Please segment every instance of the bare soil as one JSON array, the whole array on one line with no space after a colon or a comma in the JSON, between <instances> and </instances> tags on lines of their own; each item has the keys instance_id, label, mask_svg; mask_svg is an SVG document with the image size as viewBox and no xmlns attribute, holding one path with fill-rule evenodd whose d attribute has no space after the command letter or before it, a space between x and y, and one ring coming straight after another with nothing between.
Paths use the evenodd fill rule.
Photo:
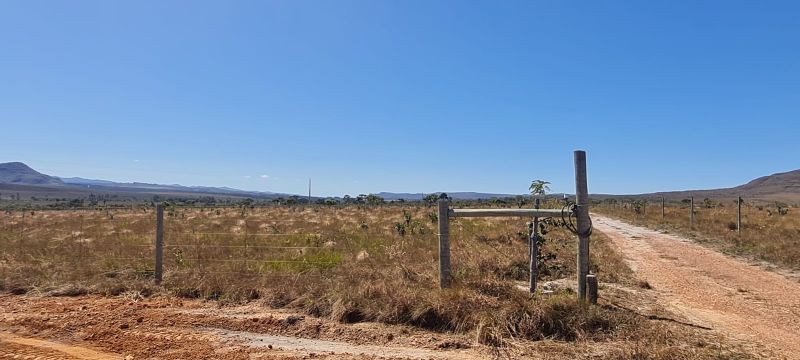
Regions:
<instances>
[{"instance_id":1,"label":"bare soil","mask_svg":"<svg viewBox=\"0 0 800 360\"><path fill-rule=\"evenodd\" d=\"M306 317L289 311L267 309L256 304L219 308L213 302L189 301L166 297L133 300L123 297L110 298L97 296L55 297L1 295L0 303L0 358L59 359L284 359L299 358L348 359L476 359L488 356L484 349L472 347L469 337L427 332L408 327L383 325L374 323L342 324L322 319Z\"/></svg>"},{"instance_id":2,"label":"bare soil","mask_svg":"<svg viewBox=\"0 0 800 360\"><path fill-rule=\"evenodd\" d=\"M688 239L647 229L593 214L594 228L610 237L620 253L636 274L657 292L657 298L670 311L681 315L698 326L708 327L739 340L763 345L779 357L790 359L800 359L800 285L797 281L777 273L765 270L760 265L733 258L697 244Z\"/></svg>"}]
</instances>

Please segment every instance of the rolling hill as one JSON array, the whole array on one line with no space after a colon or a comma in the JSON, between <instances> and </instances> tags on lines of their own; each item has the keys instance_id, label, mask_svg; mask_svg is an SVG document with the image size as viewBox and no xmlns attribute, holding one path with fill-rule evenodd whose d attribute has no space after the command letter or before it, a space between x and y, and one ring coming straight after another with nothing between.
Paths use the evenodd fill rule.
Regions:
<instances>
[{"instance_id":1,"label":"rolling hill","mask_svg":"<svg viewBox=\"0 0 800 360\"><path fill-rule=\"evenodd\" d=\"M43 197L79 198L94 194L112 194L134 199L144 199L156 195L183 197L183 196L194 197L206 196L242 198L270 199L290 195L267 192L249 191L220 187L169 185L152 184L136 182L128 183L78 178L61 178L40 173L22 162L10 162L8 163L0 163L0 190L8 193L19 194L24 198Z\"/></svg>"},{"instance_id":2,"label":"rolling hill","mask_svg":"<svg viewBox=\"0 0 800 360\"><path fill-rule=\"evenodd\" d=\"M662 196L669 200L678 200L687 198L691 196L698 197L722 199L734 199L739 196L747 197L756 199L780 201L800 201L800 169L786 172L777 173L755 179L745 184L730 188L726 188L703 190L693 190L661 192L646 194L630 195L633 196L642 197L655 196L660 197Z\"/></svg>"},{"instance_id":3,"label":"rolling hill","mask_svg":"<svg viewBox=\"0 0 800 360\"><path fill-rule=\"evenodd\" d=\"M59 178L43 174L38 172L21 162L11 162L7 163L0 163L0 183L4 184L27 185L41 185L45 186L50 185L64 185L63 181Z\"/></svg>"}]
</instances>

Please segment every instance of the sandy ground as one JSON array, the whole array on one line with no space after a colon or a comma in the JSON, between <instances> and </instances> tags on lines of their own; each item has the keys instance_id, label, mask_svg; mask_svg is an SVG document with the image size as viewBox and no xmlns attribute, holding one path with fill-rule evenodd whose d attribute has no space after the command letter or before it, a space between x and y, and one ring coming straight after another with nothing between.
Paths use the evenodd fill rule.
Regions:
<instances>
[{"instance_id":1,"label":"sandy ground","mask_svg":"<svg viewBox=\"0 0 800 360\"><path fill-rule=\"evenodd\" d=\"M485 349L475 348L468 337L427 332L414 328L371 323L341 324L321 319L305 317L288 311L267 309L257 304L219 308L213 302L191 301L162 297L133 300L122 297L108 298L93 296L66 298L2 295L0 299L0 359L249 359L300 359L309 358L332 359L478 359L490 356Z\"/></svg>"},{"instance_id":2,"label":"sandy ground","mask_svg":"<svg viewBox=\"0 0 800 360\"><path fill-rule=\"evenodd\" d=\"M638 277L648 282L658 294L658 299L670 310L683 316L698 325L705 326L743 341L758 343L788 359L800 359L800 285L797 281L764 269L759 265L730 257L697 244L687 239L631 225L624 222L592 214L594 229L608 235Z\"/></svg>"}]
</instances>

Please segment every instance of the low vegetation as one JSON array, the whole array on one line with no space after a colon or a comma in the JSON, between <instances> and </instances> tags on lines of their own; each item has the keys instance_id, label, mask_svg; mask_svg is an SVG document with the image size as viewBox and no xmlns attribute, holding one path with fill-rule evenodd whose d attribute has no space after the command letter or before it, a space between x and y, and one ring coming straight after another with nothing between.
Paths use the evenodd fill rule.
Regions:
<instances>
[{"instance_id":1,"label":"low vegetation","mask_svg":"<svg viewBox=\"0 0 800 360\"><path fill-rule=\"evenodd\" d=\"M292 206L209 208L168 207L165 216L165 277L161 286L153 285L153 246L155 219L153 208L74 211L32 211L3 213L0 228L0 290L21 294L78 295L90 292L109 295L132 294L136 296L166 295L213 300L225 303L258 301L270 307L295 309L311 315L347 322L373 321L414 326L435 331L475 334L476 342L495 347L500 351L524 354L538 340L548 340L559 353L584 353L591 344L608 344L592 351L606 358L736 358L744 355L718 344L710 335L672 323L649 320L646 316L608 302L594 307L579 303L573 292L575 268L575 236L556 225L546 227L539 268L545 288L551 280L564 285L533 296L516 287L528 280L527 229L524 219L455 219L451 224L454 287L446 290L438 289L436 209L420 203L388 206ZM598 233L593 234L591 268L603 285L601 294L609 287L642 290L641 284L610 247L608 239ZM556 202L544 206L561 208Z\"/></svg>"},{"instance_id":2,"label":"low vegetation","mask_svg":"<svg viewBox=\"0 0 800 360\"><path fill-rule=\"evenodd\" d=\"M607 200L594 206L592 212L626 220L634 224L683 234L728 253L767 261L791 269L800 269L800 249L797 245L800 241L800 209L780 202L745 200L742 205L742 231L737 233L737 207L736 200L695 199L694 226L690 226L690 200L668 203L662 219L660 200L647 202L637 199L624 201L616 200Z\"/></svg>"}]
</instances>

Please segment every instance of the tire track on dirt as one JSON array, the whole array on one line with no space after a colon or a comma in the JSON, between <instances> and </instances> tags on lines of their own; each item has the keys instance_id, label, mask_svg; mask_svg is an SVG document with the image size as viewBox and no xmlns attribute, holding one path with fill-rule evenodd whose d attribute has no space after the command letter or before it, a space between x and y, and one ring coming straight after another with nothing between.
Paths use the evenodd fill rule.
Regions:
<instances>
[{"instance_id":1,"label":"tire track on dirt","mask_svg":"<svg viewBox=\"0 0 800 360\"><path fill-rule=\"evenodd\" d=\"M23 337L12 334L0 332L0 359L24 359L57 360L61 359L80 360L108 360L123 359L121 356L113 354L98 351L83 347L59 343L45 340Z\"/></svg>"},{"instance_id":2,"label":"tire track on dirt","mask_svg":"<svg viewBox=\"0 0 800 360\"><path fill-rule=\"evenodd\" d=\"M274 348L302 355L313 354L347 355L383 359L438 359L461 360L476 359L474 355L456 351L438 351L426 349L383 345L358 345L340 341L330 341L298 337L260 334L249 332L218 329L205 329L208 331L212 331L220 336L234 340L242 341L251 348Z\"/></svg>"},{"instance_id":3,"label":"tire track on dirt","mask_svg":"<svg viewBox=\"0 0 800 360\"><path fill-rule=\"evenodd\" d=\"M637 275L651 285L668 308L698 323L745 341L761 344L786 358L800 360L800 284L775 273L767 271L699 245L688 239L635 226L620 221L592 214L594 229L607 235Z\"/></svg>"}]
</instances>

